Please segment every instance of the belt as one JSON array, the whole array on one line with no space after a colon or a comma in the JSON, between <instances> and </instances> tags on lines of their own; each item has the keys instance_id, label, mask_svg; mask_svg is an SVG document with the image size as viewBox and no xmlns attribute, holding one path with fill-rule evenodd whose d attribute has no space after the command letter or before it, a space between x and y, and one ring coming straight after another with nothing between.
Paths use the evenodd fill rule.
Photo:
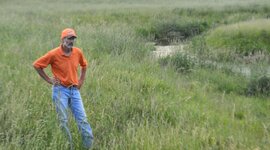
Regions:
<instances>
[{"instance_id":1,"label":"belt","mask_svg":"<svg viewBox=\"0 0 270 150\"><path fill-rule=\"evenodd\" d=\"M61 86L62 86L69 89L73 88L77 88L77 85L72 85L66 86L61 84Z\"/></svg>"}]
</instances>

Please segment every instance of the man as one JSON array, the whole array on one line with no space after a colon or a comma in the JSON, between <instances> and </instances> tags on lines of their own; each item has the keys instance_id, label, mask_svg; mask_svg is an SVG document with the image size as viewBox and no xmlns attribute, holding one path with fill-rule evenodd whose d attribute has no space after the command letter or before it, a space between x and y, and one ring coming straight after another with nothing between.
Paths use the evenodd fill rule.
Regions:
<instances>
[{"instance_id":1,"label":"man","mask_svg":"<svg viewBox=\"0 0 270 150\"><path fill-rule=\"evenodd\" d=\"M70 28L67 28L62 31L61 38L61 42L60 46L48 52L43 56L37 59L33 64L34 67L40 76L47 82L53 86L52 95L53 101L56 107L57 112L61 127L62 127L68 137L71 149L73 149L72 139L70 131L68 127L68 114L67 109L70 108L74 116L77 123L78 128L81 133L83 143L83 147L88 148L92 147L93 137L92 130L90 125L87 121L87 119L82 100L80 94L79 90L83 84L85 77L87 65L87 62L82 52L79 48L73 46L75 40L77 36L74 30ZM50 77L42 70L49 65L51 65L53 76L54 77ZM81 66L81 71L79 81L77 73L79 65Z\"/></svg>"}]
</instances>

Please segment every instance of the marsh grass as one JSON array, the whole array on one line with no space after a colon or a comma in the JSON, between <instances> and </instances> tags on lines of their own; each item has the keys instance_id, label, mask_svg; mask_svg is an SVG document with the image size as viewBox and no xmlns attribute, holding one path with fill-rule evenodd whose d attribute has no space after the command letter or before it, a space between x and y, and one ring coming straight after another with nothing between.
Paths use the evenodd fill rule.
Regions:
<instances>
[{"instance_id":1,"label":"marsh grass","mask_svg":"<svg viewBox=\"0 0 270 150\"><path fill-rule=\"evenodd\" d=\"M207 36L206 41L207 45L208 45L214 49L218 50L218 49L222 50L223 49L228 51L233 50L232 54L236 52L245 55L253 54L260 51L269 52L269 37L270 33L268 28L269 24L270 23L268 19L260 19L258 20L249 20L251 21L237 23L216 28L216 29L209 33L209 36Z\"/></svg>"},{"instance_id":2,"label":"marsh grass","mask_svg":"<svg viewBox=\"0 0 270 150\"><path fill-rule=\"evenodd\" d=\"M258 18L267 16L269 1L261 1L259 6L253 7L258 1L215 1L209 0L203 4L198 1L168 1L176 3L167 4L162 1L151 1L147 2L137 1L119 1L115 3L111 1L64 1L30 1L0 1L1 7L0 38L1 42L0 59L0 149L66 149L68 145L59 127L54 107L51 100L51 86L47 85L37 74L32 67L32 62L52 48L59 45L61 30L66 27L74 27L79 37L76 41L76 46L81 47L90 64L87 73L87 77L81 92L84 101L85 109L94 132L95 142L93 149L252 149L266 149L270 146L269 131L270 125L268 116L270 104L267 97L247 97L241 93L244 85L248 83L245 77L213 68L195 67L193 72L186 74L177 71L171 66L160 66L158 62L150 56L150 48L144 44L148 41L152 41L154 37L150 32L153 24L159 22L163 19L172 20L181 18L187 22L193 22L196 18L200 21L205 20L211 29L222 24L246 20L252 17ZM80 137L74 120L71 116L69 122L73 136L75 148L82 149ZM207 48L200 47L201 43L197 41L197 45L193 45L195 50L201 49L201 53L207 55ZM208 11L202 8L207 5L213 8ZM216 6L223 9L216 10L212 7ZM50 67L45 71L50 74ZM148 34L142 34L138 31L146 32ZM235 7L228 7L235 4Z\"/></svg>"}]
</instances>

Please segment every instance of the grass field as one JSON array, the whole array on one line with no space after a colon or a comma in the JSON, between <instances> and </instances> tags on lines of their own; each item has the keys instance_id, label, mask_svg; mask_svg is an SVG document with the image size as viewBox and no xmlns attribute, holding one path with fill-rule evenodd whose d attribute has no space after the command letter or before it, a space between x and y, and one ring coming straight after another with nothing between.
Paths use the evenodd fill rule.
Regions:
<instances>
[{"instance_id":1,"label":"grass field","mask_svg":"<svg viewBox=\"0 0 270 150\"><path fill-rule=\"evenodd\" d=\"M49 0L38 1L32 0L0 0L0 43L0 149L6 150L34 149L47 150L67 149L67 141L60 130L51 96L51 86L44 82L35 71L32 66L33 61L51 49L60 44L60 32L67 27L73 27L77 32L78 38L75 45L82 49L90 65L87 71L87 77L81 92L86 112L94 132L95 140L93 149L111 149L115 150L130 149L148 150L217 149L267 150L270 146L270 103L269 99L270 91L269 81L270 73L263 69L269 65L269 49L270 33L268 28L270 11L270 0L204 0L150 0L146 2L142 0L135 1L127 0L61 0L57 1ZM154 46L146 43L153 42L163 45L165 39L167 44L175 44L184 43L188 45L185 50L196 57L190 60L180 53L176 56L158 60L151 56ZM234 72L232 68L217 67L213 62L237 65L247 65L252 67L250 77ZM82 149L80 136L74 119L70 117L70 126L73 135L75 148ZM250 62L245 59L253 59L257 53L263 53L263 58ZM49 67L45 71L51 75Z\"/></svg>"}]
</instances>

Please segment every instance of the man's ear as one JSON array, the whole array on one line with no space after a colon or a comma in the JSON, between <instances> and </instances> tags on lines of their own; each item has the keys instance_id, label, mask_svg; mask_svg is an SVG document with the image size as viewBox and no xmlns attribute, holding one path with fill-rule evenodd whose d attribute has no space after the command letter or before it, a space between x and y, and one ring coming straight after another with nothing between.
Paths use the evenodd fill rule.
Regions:
<instances>
[{"instance_id":1,"label":"man's ear","mask_svg":"<svg viewBox=\"0 0 270 150\"><path fill-rule=\"evenodd\" d=\"M62 40L61 38L61 43L64 43L65 38L63 38Z\"/></svg>"}]
</instances>

